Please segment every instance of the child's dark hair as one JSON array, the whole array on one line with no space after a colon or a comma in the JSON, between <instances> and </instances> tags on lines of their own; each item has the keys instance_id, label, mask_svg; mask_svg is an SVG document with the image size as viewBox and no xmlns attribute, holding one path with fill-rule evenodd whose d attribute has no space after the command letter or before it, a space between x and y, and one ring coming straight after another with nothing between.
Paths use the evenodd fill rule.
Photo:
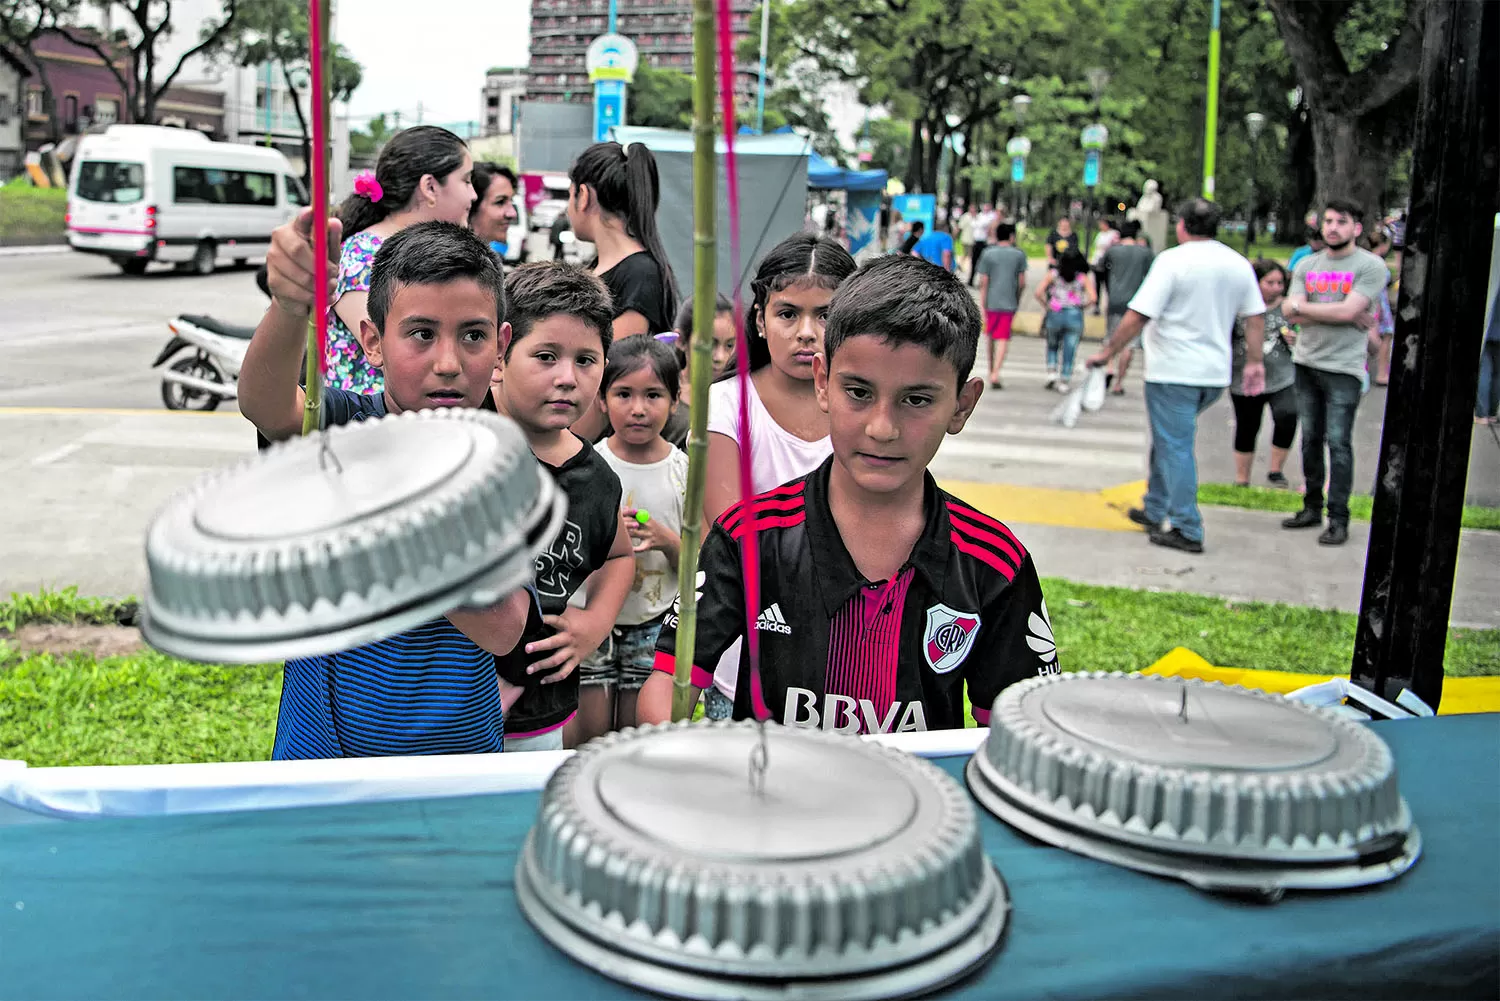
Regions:
<instances>
[{"instance_id":1,"label":"child's dark hair","mask_svg":"<svg viewBox=\"0 0 1500 1001\"><path fill-rule=\"evenodd\" d=\"M624 337L610 347L601 385L601 394L607 391L614 381L649 366L665 387L671 400L675 401L680 393L680 366L677 354L671 347L648 333Z\"/></svg>"},{"instance_id":2,"label":"child's dark hair","mask_svg":"<svg viewBox=\"0 0 1500 1001\"><path fill-rule=\"evenodd\" d=\"M445 221L429 221L404 228L384 241L374 257L366 308L372 324L383 334L388 312L397 290L402 286L443 284L468 278L494 295L497 328L507 320L508 308L504 277L497 257L467 228Z\"/></svg>"},{"instance_id":3,"label":"child's dark hair","mask_svg":"<svg viewBox=\"0 0 1500 1001\"><path fill-rule=\"evenodd\" d=\"M995 236L996 242L1002 242L1012 239L1015 234L1015 226L1011 223L1002 221L997 223L995 227Z\"/></svg>"},{"instance_id":4,"label":"child's dark hair","mask_svg":"<svg viewBox=\"0 0 1500 1001\"><path fill-rule=\"evenodd\" d=\"M694 296L688 296L683 302L676 316L675 329L680 335L679 344L684 347L690 342L694 332ZM725 294L717 293L715 301L715 316L726 313L732 313L733 307L732 301Z\"/></svg>"},{"instance_id":5,"label":"child's dark hair","mask_svg":"<svg viewBox=\"0 0 1500 1001\"><path fill-rule=\"evenodd\" d=\"M634 143L627 148L616 142L603 142L589 146L575 160L569 172L571 184L589 187L602 211L624 219L627 235L640 242L659 268L662 278L661 317L672 317L676 314L678 298L676 281L657 227L656 214L659 201L659 181L657 165L653 154L644 144Z\"/></svg>"},{"instance_id":6,"label":"child's dark hair","mask_svg":"<svg viewBox=\"0 0 1500 1001\"><path fill-rule=\"evenodd\" d=\"M830 369L837 351L847 339L858 336L878 336L890 345L916 344L954 365L960 389L973 367L982 323L978 305L963 282L943 268L908 255L884 255L868 261L840 286L833 298L825 326L824 357Z\"/></svg>"},{"instance_id":7,"label":"child's dark hair","mask_svg":"<svg viewBox=\"0 0 1500 1001\"><path fill-rule=\"evenodd\" d=\"M516 175L509 167L491 162L475 162L473 166L472 185L477 195L471 208L469 218L472 223L484 204L487 191L493 179L498 176L508 180L513 192L519 193Z\"/></svg>"},{"instance_id":8,"label":"child's dark hair","mask_svg":"<svg viewBox=\"0 0 1500 1001\"><path fill-rule=\"evenodd\" d=\"M1290 287L1290 276L1286 268L1279 262L1272 259L1262 258L1253 261L1253 269L1258 282L1272 272L1280 272L1285 287Z\"/></svg>"},{"instance_id":9,"label":"child's dark hair","mask_svg":"<svg viewBox=\"0 0 1500 1001\"><path fill-rule=\"evenodd\" d=\"M351 194L339 207L337 215L343 225L343 239L347 238L376 224L391 214L406 208L423 176L432 175L440 182L462 166L467 152L465 142L453 133L437 126L417 126L396 133L381 150L375 169L375 176L382 190L382 198L377 202L360 193Z\"/></svg>"},{"instance_id":10,"label":"child's dark hair","mask_svg":"<svg viewBox=\"0 0 1500 1001\"><path fill-rule=\"evenodd\" d=\"M1073 282L1079 275L1088 273L1089 267L1087 260L1079 249L1070 249L1062 254L1058 259L1057 268L1059 278L1064 282Z\"/></svg>"},{"instance_id":11,"label":"child's dark hair","mask_svg":"<svg viewBox=\"0 0 1500 1001\"><path fill-rule=\"evenodd\" d=\"M1141 227L1139 222L1134 220L1128 220L1120 224L1119 231L1122 239L1137 239L1140 233Z\"/></svg>"},{"instance_id":12,"label":"child's dark hair","mask_svg":"<svg viewBox=\"0 0 1500 1001\"><path fill-rule=\"evenodd\" d=\"M856 270L856 263L842 244L828 238L805 232L800 232L785 239L772 248L761 261L751 285L754 298L745 318L745 331L752 373L770 363L771 358L769 348L759 329L758 314L765 310L772 294L793 287L835 289Z\"/></svg>"},{"instance_id":13,"label":"child's dark hair","mask_svg":"<svg viewBox=\"0 0 1500 1001\"><path fill-rule=\"evenodd\" d=\"M614 312L612 296L601 279L583 267L559 261L549 261L527 264L512 270L505 280L513 334L504 354L507 361L514 346L528 334L536 322L549 316L566 315L575 317L599 333L603 352L607 355L611 347Z\"/></svg>"}]
</instances>

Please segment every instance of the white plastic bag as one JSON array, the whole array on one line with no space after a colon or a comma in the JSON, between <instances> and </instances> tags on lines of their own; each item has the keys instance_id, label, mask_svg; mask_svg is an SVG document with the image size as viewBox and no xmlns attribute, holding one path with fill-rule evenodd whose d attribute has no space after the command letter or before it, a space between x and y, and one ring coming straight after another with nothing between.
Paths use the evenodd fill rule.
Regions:
<instances>
[{"instance_id":1,"label":"white plastic bag","mask_svg":"<svg viewBox=\"0 0 1500 1001\"><path fill-rule=\"evenodd\" d=\"M1081 405L1084 410L1091 412L1095 412L1101 409L1105 402L1106 390L1106 372L1102 366L1089 369L1084 385Z\"/></svg>"},{"instance_id":2,"label":"white plastic bag","mask_svg":"<svg viewBox=\"0 0 1500 1001\"><path fill-rule=\"evenodd\" d=\"M1068 428L1073 428L1076 424L1082 409L1085 386L1081 385L1068 393L1052 412L1050 418L1052 422L1060 424Z\"/></svg>"}]
</instances>

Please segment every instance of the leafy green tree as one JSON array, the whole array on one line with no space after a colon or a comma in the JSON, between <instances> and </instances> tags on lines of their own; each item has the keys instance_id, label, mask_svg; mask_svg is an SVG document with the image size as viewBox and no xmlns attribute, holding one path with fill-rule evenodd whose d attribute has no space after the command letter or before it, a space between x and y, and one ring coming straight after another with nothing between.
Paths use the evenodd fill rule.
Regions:
<instances>
[{"instance_id":1,"label":"leafy green tree","mask_svg":"<svg viewBox=\"0 0 1500 1001\"><path fill-rule=\"evenodd\" d=\"M1364 206L1368 219L1380 219L1393 164L1411 143L1424 28L1428 18L1451 16L1451 6L1443 0L1264 0L1275 18L1307 104L1320 201L1333 197L1346 197Z\"/></svg>"},{"instance_id":2,"label":"leafy green tree","mask_svg":"<svg viewBox=\"0 0 1500 1001\"><path fill-rule=\"evenodd\" d=\"M638 67L628 91L626 114L630 124L638 126L677 129L690 128L692 121L692 78L678 70L668 67L655 67L643 61Z\"/></svg>"},{"instance_id":3,"label":"leafy green tree","mask_svg":"<svg viewBox=\"0 0 1500 1001\"><path fill-rule=\"evenodd\" d=\"M298 77L310 82L311 63L307 4L301 0L254 0L242 7L234 32L227 43L238 63L243 66L257 66L268 61L279 67L288 93L298 93ZM330 55L327 84L331 101L347 101L361 83L363 67L336 42ZM311 127L300 100L293 100L293 105L302 138L305 177L311 177Z\"/></svg>"}]
</instances>

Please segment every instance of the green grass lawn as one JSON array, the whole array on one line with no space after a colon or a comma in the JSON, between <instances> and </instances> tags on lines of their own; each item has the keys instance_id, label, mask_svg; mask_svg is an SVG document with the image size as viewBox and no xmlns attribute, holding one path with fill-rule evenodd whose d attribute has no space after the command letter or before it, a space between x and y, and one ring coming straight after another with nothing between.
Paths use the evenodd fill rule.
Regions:
<instances>
[{"instance_id":1,"label":"green grass lawn","mask_svg":"<svg viewBox=\"0 0 1500 1001\"><path fill-rule=\"evenodd\" d=\"M64 234L67 194L65 189L44 189L33 187L27 180L21 179L0 187L0 239L15 241L36 238L59 238Z\"/></svg>"},{"instance_id":2,"label":"green grass lawn","mask_svg":"<svg viewBox=\"0 0 1500 1001\"><path fill-rule=\"evenodd\" d=\"M222 667L191 664L153 652L110 658L22 654L0 634L0 758L19 758L35 766L263 760L270 756L280 690L281 665ZM1146 668L1177 646L1188 647L1218 666L1311 673L1338 673L1348 670L1356 619L1352 614L1281 605L1230 602L1212 597L1089 586L1053 578L1043 581L1062 665L1069 670L1125 671ZM0 629L9 630L28 622L113 622L115 603L79 598L71 592L16 596L0 606ZM1500 673L1500 630L1450 630L1445 667L1452 677Z\"/></svg>"},{"instance_id":3,"label":"green grass lawn","mask_svg":"<svg viewBox=\"0 0 1500 1001\"><path fill-rule=\"evenodd\" d=\"M1198 499L1201 504L1277 512L1294 513L1302 508L1302 495L1296 491L1254 486L1240 487L1230 484L1200 484ZM1464 505L1462 523L1463 528L1495 531L1500 530L1500 508ZM1350 516L1353 520L1369 522L1374 499L1368 495L1353 495L1350 499Z\"/></svg>"}]
</instances>

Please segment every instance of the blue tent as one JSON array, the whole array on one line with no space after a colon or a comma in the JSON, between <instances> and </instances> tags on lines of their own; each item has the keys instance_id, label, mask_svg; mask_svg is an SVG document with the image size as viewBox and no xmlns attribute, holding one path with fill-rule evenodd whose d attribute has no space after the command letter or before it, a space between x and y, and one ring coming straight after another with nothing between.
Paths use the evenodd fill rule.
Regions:
<instances>
[{"instance_id":1,"label":"blue tent","mask_svg":"<svg viewBox=\"0 0 1500 1001\"><path fill-rule=\"evenodd\" d=\"M813 189L880 192L885 189L888 179L887 171L881 170L853 171L831 164L815 152L810 152L808 166L808 187Z\"/></svg>"}]
</instances>

